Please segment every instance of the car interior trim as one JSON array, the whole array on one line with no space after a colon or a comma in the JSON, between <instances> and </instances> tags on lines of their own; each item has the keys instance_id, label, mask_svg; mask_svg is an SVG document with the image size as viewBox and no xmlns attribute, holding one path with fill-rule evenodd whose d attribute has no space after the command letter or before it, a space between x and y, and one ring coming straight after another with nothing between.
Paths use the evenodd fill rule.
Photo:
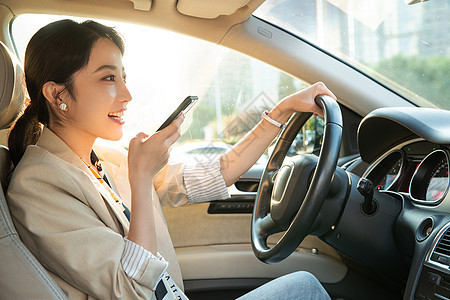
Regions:
<instances>
[{"instance_id":1,"label":"car interior trim","mask_svg":"<svg viewBox=\"0 0 450 300\"><path fill-rule=\"evenodd\" d=\"M133 4L134 9L144 11L150 11L152 4L152 0L129 0L134 3Z\"/></svg>"},{"instance_id":2,"label":"car interior trim","mask_svg":"<svg viewBox=\"0 0 450 300\"><path fill-rule=\"evenodd\" d=\"M234 13L239 9L244 7L252 0L230 0L226 1L216 0L178 0L176 6L178 11L183 14L189 16L201 18L212 19L219 17L221 15L230 15Z\"/></svg>"},{"instance_id":3,"label":"car interior trim","mask_svg":"<svg viewBox=\"0 0 450 300\"><path fill-rule=\"evenodd\" d=\"M363 119L358 130L358 144L361 150L361 158L367 162L372 162L380 155L400 141L412 139L416 137L421 137L433 143L440 144L450 144L450 124L441 121L450 119L450 111L427 108L398 107L400 108L382 108L374 110Z\"/></svg>"},{"instance_id":4,"label":"car interior trim","mask_svg":"<svg viewBox=\"0 0 450 300\"><path fill-rule=\"evenodd\" d=\"M321 282L328 283L336 283L342 280L345 276L348 268L340 261L327 255L316 253L308 252L304 250L296 251L285 260L277 264L268 264L258 261L254 255L250 244L232 244L230 245L217 245L190 247L180 247L176 248L176 253L181 267L184 280L194 280L204 278L218 279L227 278L260 278L262 274L269 275L273 278L298 270L299 266L304 270L309 271L314 274ZM201 271L197 266L202 265Z\"/></svg>"}]
</instances>

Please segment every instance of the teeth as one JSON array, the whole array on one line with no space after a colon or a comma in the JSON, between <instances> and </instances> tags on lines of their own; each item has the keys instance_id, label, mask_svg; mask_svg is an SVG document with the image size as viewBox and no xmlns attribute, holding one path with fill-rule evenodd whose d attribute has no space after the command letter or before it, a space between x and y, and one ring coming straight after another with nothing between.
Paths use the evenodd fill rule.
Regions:
<instances>
[{"instance_id":1,"label":"teeth","mask_svg":"<svg viewBox=\"0 0 450 300\"><path fill-rule=\"evenodd\" d=\"M121 112L110 113L108 116L114 119L118 120L122 120L122 119L124 115L124 111L119 111Z\"/></svg>"},{"instance_id":2,"label":"teeth","mask_svg":"<svg viewBox=\"0 0 450 300\"><path fill-rule=\"evenodd\" d=\"M110 113L109 116L114 117L123 117L124 113L123 111L120 112Z\"/></svg>"}]
</instances>

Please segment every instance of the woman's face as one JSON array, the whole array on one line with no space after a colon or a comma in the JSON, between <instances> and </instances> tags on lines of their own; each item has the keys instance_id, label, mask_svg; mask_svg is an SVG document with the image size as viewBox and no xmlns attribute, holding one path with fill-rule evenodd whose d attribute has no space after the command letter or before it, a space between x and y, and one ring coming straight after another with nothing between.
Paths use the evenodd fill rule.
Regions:
<instances>
[{"instance_id":1,"label":"woman's face","mask_svg":"<svg viewBox=\"0 0 450 300\"><path fill-rule=\"evenodd\" d=\"M79 134L88 138L101 138L111 140L118 140L123 136L122 127L125 122L123 118L127 103L131 100L131 96L125 84L125 74L122 62L122 55L118 47L111 40L104 38L100 38L94 45L91 52L88 64L82 69L76 72L73 77L73 85L74 95L76 100L70 99L64 100L68 106L68 110L66 114L68 118L66 125L71 126L80 131ZM64 93L62 99L71 97L67 93Z\"/></svg>"}]
</instances>

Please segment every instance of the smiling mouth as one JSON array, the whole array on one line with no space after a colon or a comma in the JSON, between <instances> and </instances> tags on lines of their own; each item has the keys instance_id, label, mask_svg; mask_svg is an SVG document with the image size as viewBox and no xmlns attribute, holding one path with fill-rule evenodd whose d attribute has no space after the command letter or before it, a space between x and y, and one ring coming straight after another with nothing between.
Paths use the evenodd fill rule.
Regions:
<instances>
[{"instance_id":1,"label":"smiling mouth","mask_svg":"<svg viewBox=\"0 0 450 300\"><path fill-rule=\"evenodd\" d=\"M123 122L124 111L119 111L121 112L117 112L108 114L108 118L109 117L113 119L118 121Z\"/></svg>"}]
</instances>

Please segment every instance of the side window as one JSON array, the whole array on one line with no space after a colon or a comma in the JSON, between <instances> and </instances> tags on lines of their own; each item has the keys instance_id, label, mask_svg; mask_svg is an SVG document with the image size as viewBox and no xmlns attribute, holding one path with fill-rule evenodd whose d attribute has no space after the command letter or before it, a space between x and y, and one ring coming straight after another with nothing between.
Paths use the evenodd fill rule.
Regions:
<instances>
[{"instance_id":1,"label":"side window","mask_svg":"<svg viewBox=\"0 0 450 300\"><path fill-rule=\"evenodd\" d=\"M139 131L153 133L187 95L197 95L200 101L187 115L182 130L182 135L171 156L172 160L199 159L209 159L224 152L244 135L261 119L260 115L263 110L273 107L280 99L307 86L304 82L290 76L266 64L229 49L200 40L166 31L135 25L99 20L106 25L113 26L123 35L125 43L125 54L123 60L127 75L127 85L133 97L128 106L123 138L120 142L126 147L130 139ZM12 33L19 57L23 60L26 45L33 34L41 27L48 23L63 17L57 16L25 14L16 18L12 27ZM320 138L323 125L319 118L315 117L310 119L298 136L291 149L290 154L311 153L320 145ZM266 161L264 157L258 162L262 164ZM79 17L74 20L83 21Z\"/></svg>"}]
</instances>

